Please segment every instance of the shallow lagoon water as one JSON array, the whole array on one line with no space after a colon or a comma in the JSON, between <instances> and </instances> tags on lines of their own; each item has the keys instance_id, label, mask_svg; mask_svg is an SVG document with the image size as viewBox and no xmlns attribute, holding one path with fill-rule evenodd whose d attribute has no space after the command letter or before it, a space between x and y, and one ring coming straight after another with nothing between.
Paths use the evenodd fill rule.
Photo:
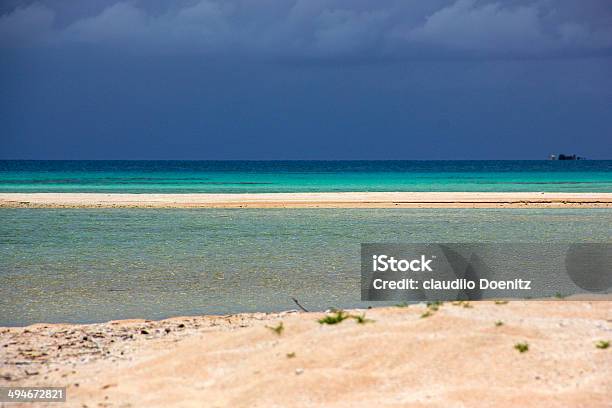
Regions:
<instances>
[{"instance_id":1,"label":"shallow lagoon water","mask_svg":"<svg viewBox=\"0 0 612 408\"><path fill-rule=\"evenodd\" d=\"M294 296L310 309L319 310L331 307L363 306L359 299L359 257L361 242L612 242L612 209L473 209L204 209L182 210L120 209L1 209L0 218L0 325L21 325L39 322L93 322L135 317L154 319L180 315L215 314L255 311L275 311L296 308L289 297Z\"/></svg>"}]
</instances>

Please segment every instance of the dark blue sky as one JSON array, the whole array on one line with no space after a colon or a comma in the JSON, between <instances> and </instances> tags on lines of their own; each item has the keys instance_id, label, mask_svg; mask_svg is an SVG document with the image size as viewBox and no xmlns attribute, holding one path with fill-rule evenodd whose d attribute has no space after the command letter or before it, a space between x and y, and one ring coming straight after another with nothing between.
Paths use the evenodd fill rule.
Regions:
<instances>
[{"instance_id":1,"label":"dark blue sky","mask_svg":"<svg viewBox=\"0 0 612 408\"><path fill-rule=\"evenodd\" d=\"M484 1L284 0L100 1L5 1L0 8L0 158L65 159L540 159L557 152L576 153L592 158L612 158L612 9L606 1Z\"/></svg>"}]
</instances>

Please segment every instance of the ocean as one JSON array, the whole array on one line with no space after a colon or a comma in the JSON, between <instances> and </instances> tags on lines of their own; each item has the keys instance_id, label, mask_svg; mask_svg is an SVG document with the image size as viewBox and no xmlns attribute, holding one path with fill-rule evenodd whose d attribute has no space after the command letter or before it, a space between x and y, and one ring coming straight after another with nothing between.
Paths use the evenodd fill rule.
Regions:
<instances>
[{"instance_id":1,"label":"ocean","mask_svg":"<svg viewBox=\"0 0 612 408\"><path fill-rule=\"evenodd\" d=\"M0 325L24 325L39 322L96 322L127 318L157 319L171 316L288 310L296 307L290 297L294 296L310 310L370 305L360 301L360 242L398 243L423 242L559 243L612 241L612 209L7 209L0 211Z\"/></svg>"},{"instance_id":2,"label":"ocean","mask_svg":"<svg viewBox=\"0 0 612 408\"><path fill-rule=\"evenodd\" d=\"M436 191L531 192L536 191L559 192L612 192L612 161L346 161L24 161L0 161L0 192L90 192L125 193L241 193L370 191Z\"/></svg>"}]
</instances>

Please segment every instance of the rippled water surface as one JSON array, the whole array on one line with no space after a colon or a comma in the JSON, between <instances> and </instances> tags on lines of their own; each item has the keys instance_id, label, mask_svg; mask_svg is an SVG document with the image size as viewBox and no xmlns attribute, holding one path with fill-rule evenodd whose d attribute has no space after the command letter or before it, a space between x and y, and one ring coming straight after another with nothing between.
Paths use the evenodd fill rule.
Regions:
<instances>
[{"instance_id":1,"label":"rippled water surface","mask_svg":"<svg viewBox=\"0 0 612 408\"><path fill-rule=\"evenodd\" d=\"M289 296L294 296L313 310L335 307L359 306L359 252L361 242L612 242L612 210L536 209L481 209L465 210L443 209L196 209L192 210L110 209L55 210L39 209L0 209L0 325L20 325L37 322L89 322L132 317L157 318L180 315L283 310L295 307Z\"/></svg>"}]
</instances>

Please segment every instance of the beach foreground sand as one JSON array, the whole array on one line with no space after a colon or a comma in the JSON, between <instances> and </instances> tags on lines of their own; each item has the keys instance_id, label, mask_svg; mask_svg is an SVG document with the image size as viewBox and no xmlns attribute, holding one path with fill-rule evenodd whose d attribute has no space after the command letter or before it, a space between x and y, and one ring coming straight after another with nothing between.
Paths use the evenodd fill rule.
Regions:
<instances>
[{"instance_id":1,"label":"beach foreground sand","mask_svg":"<svg viewBox=\"0 0 612 408\"><path fill-rule=\"evenodd\" d=\"M114 194L92 193L0 193L0 207L85 208L110 208L114 207L129 208L527 208L612 208L612 193L583 193L507 192L501 193L479 192L340 192L336 193L261 193L225 194Z\"/></svg>"},{"instance_id":2,"label":"beach foreground sand","mask_svg":"<svg viewBox=\"0 0 612 408\"><path fill-rule=\"evenodd\" d=\"M612 348L604 349L595 346L599 340L612 340L612 301L517 301L500 305L493 302L447 303L438 308L416 305L348 312L373 320L362 324L351 318L334 325L318 324L323 313L286 313L174 318L162 321L122 321L88 325L36 325L25 328L0 328L0 385L67 386L68 406L73 407L215 407L291 406L362 407L432 406L609 407L612 400ZM528 343L528 350L522 353L514 347L519 343ZM274 330L281 322L284 330Z\"/></svg>"}]
</instances>

